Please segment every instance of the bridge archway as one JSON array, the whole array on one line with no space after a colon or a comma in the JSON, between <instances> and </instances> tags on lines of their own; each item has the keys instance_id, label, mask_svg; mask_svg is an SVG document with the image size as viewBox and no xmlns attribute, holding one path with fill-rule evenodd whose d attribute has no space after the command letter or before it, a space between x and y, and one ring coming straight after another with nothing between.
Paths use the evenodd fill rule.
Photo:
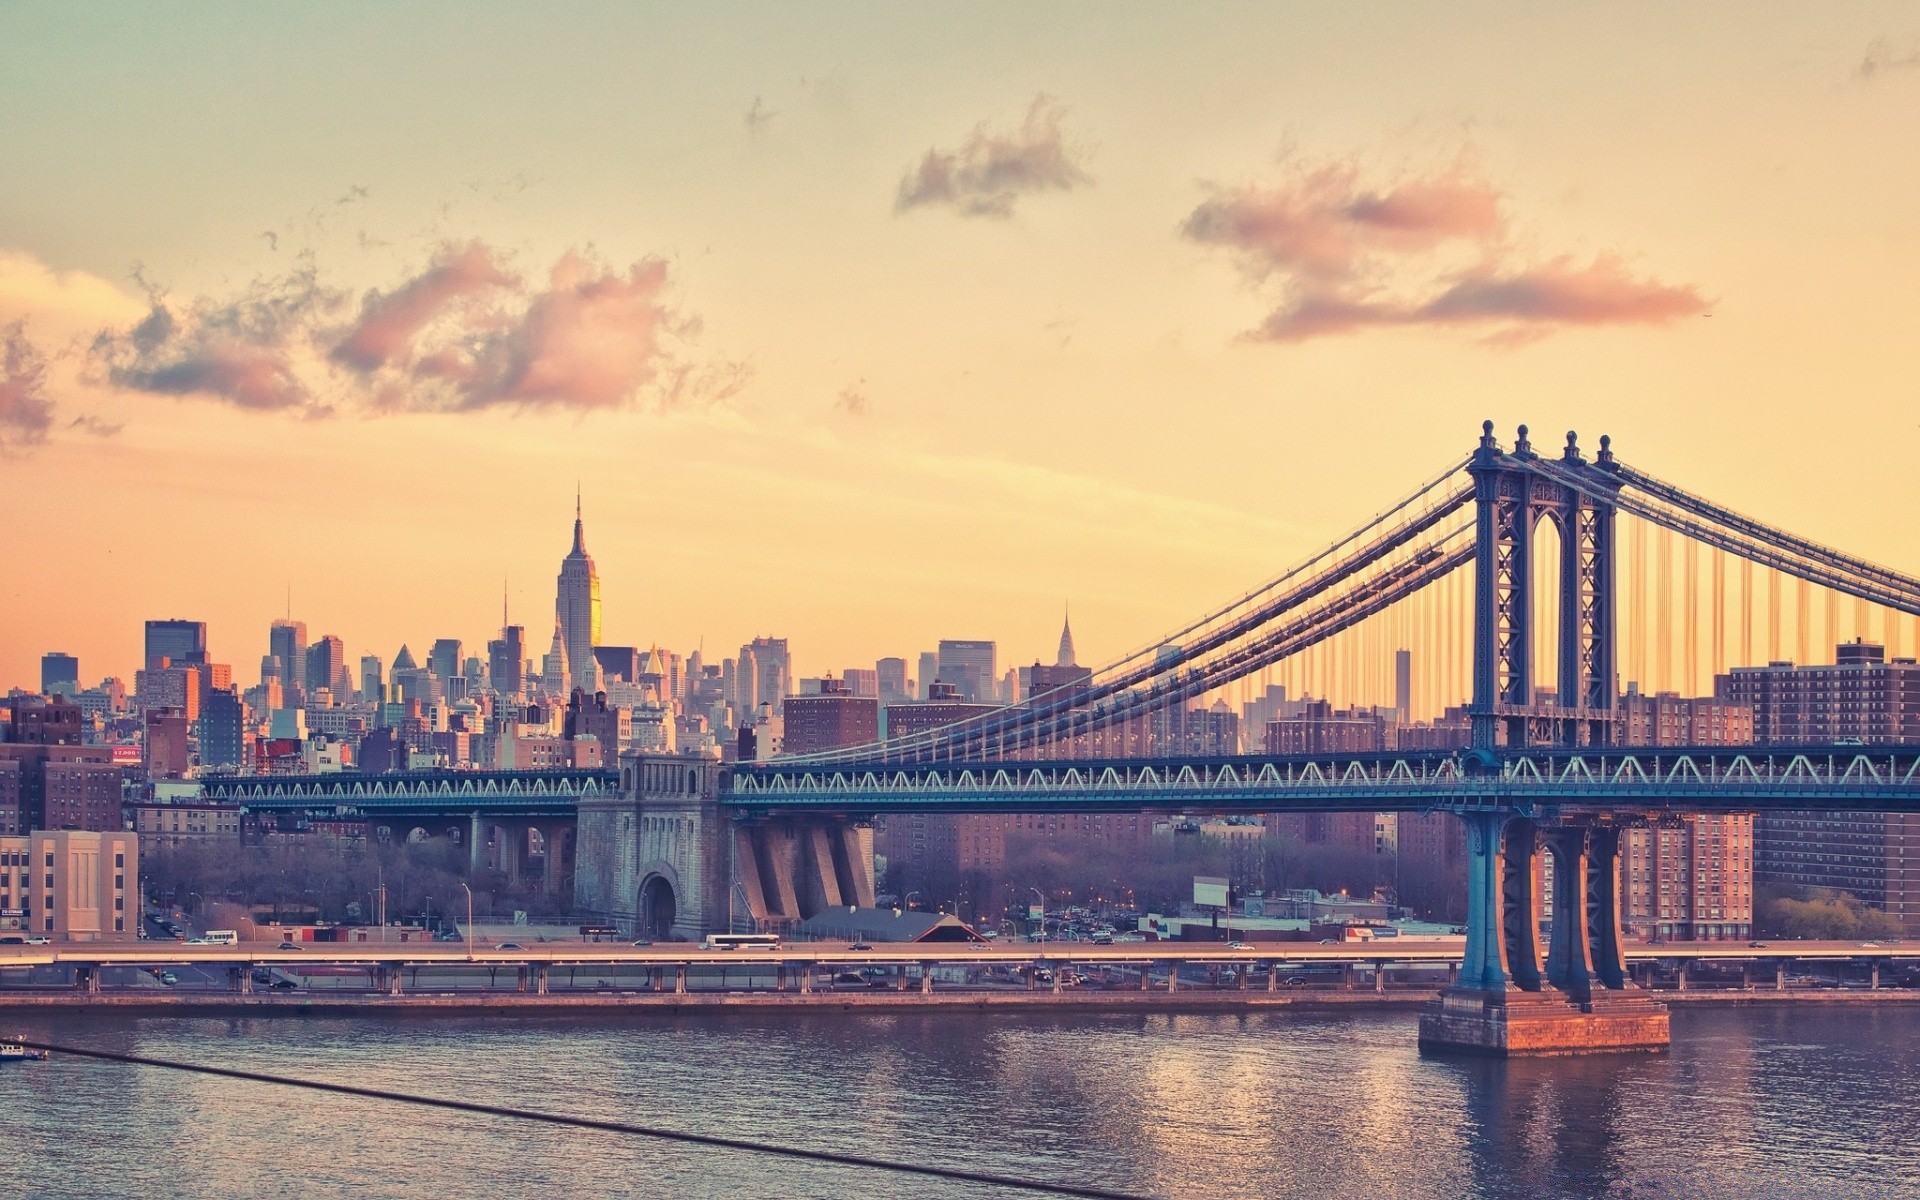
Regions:
<instances>
[{"instance_id":1,"label":"bridge archway","mask_svg":"<svg viewBox=\"0 0 1920 1200\"><path fill-rule=\"evenodd\" d=\"M670 936L679 913L679 900L677 882L671 868L662 865L662 869L649 871L643 878L638 891L636 910L636 933L640 936L663 940Z\"/></svg>"}]
</instances>

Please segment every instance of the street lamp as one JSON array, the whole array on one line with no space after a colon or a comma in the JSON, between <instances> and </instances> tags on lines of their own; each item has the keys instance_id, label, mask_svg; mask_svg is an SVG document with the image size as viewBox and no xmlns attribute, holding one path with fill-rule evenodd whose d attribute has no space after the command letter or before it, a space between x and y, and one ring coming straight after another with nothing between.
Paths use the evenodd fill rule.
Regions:
<instances>
[{"instance_id":1,"label":"street lamp","mask_svg":"<svg viewBox=\"0 0 1920 1200\"><path fill-rule=\"evenodd\" d=\"M474 958L473 938L473 896L470 888L466 882L462 880L461 885L466 894L467 908L467 922L465 930L468 952L467 957L470 962Z\"/></svg>"},{"instance_id":2,"label":"street lamp","mask_svg":"<svg viewBox=\"0 0 1920 1200\"><path fill-rule=\"evenodd\" d=\"M1046 940L1046 929L1045 925L1046 915L1046 904L1045 895L1037 888L1030 888L1040 901L1039 940L1043 944Z\"/></svg>"},{"instance_id":3,"label":"street lamp","mask_svg":"<svg viewBox=\"0 0 1920 1200\"><path fill-rule=\"evenodd\" d=\"M911 906L913 898L920 894L919 890L912 890L907 893L902 903L906 909L911 910Z\"/></svg>"}]
</instances>

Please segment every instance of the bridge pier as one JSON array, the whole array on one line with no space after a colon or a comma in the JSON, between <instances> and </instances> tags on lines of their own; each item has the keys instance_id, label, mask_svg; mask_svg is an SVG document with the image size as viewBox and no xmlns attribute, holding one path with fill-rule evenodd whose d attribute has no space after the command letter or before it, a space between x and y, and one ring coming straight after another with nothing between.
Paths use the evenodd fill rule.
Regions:
<instances>
[{"instance_id":1,"label":"bridge pier","mask_svg":"<svg viewBox=\"0 0 1920 1200\"><path fill-rule=\"evenodd\" d=\"M1628 979L1619 929L1619 827L1605 816L1539 826L1533 819L1506 812L1463 813L1468 835L1468 941L1459 977L1420 1016L1420 1044L1423 1050L1509 1055L1562 1054L1665 1047L1670 1041L1668 1013ZM1543 845L1554 861L1553 921L1544 963L1539 948L1540 857Z\"/></svg>"}]
</instances>

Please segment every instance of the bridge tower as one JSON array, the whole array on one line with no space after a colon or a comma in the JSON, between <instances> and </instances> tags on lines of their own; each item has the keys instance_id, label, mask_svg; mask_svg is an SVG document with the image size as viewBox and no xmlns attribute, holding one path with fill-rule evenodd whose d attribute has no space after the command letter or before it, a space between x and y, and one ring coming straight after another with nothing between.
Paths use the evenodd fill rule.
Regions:
<instances>
[{"instance_id":1,"label":"bridge tower","mask_svg":"<svg viewBox=\"0 0 1920 1200\"><path fill-rule=\"evenodd\" d=\"M1596 462L1588 463L1571 431L1557 465L1591 485L1586 491L1545 478L1527 467L1539 458L1522 424L1512 452L1502 451L1488 420L1468 469L1476 484L1476 529L1473 696L1469 712L1475 748L1608 745L1614 741L1616 676L1615 633L1614 506L1610 499L1620 487L1609 439L1603 436ZM1535 664L1540 645L1538 617L1546 604L1558 606L1558 685L1551 699L1536 694ZM1535 596L1536 534L1542 522L1551 520L1559 535L1558 591L1555 595Z\"/></svg>"},{"instance_id":2,"label":"bridge tower","mask_svg":"<svg viewBox=\"0 0 1920 1200\"><path fill-rule=\"evenodd\" d=\"M1552 746L1602 748L1617 742L1614 499L1621 485L1608 438L1602 436L1596 461L1587 462L1572 431L1552 471L1543 471L1523 424L1511 452L1502 450L1488 420L1468 468L1476 484L1477 528L1470 770L1498 774L1503 751ZM1609 810L1537 812L1466 805L1461 812L1468 840L1468 933L1460 977L1420 1018L1422 1047L1507 1054L1651 1048L1669 1044L1668 1014L1628 980L1621 940L1619 866L1622 828L1645 819L1645 813ZM1539 618L1546 604L1557 605L1559 637L1555 694L1542 697L1536 687ZM1553 595L1536 595L1536 531L1550 520L1559 535L1558 587ZM1543 855L1552 863L1552 923L1542 953Z\"/></svg>"}]
</instances>

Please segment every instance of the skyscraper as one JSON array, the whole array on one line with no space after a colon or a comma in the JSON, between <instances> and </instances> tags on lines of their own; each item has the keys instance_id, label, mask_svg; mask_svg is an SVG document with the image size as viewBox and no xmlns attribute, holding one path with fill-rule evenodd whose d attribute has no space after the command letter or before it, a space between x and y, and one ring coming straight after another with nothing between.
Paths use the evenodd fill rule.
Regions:
<instances>
[{"instance_id":1,"label":"skyscraper","mask_svg":"<svg viewBox=\"0 0 1920 1200\"><path fill-rule=\"evenodd\" d=\"M311 689L328 688L337 704L350 699L352 685L345 659L343 641L336 635L325 635L310 644L305 655L306 667L305 679Z\"/></svg>"},{"instance_id":2,"label":"skyscraper","mask_svg":"<svg viewBox=\"0 0 1920 1200\"><path fill-rule=\"evenodd\" d=\"M166 620L150 620L145 623L145 654L144 665L149 669L158 669L165 660L175 666L202 664L206 662L207 647L206 626L204 622L170 619Z\"/></svg>"},{"instance_id":3,"label":"skyscraper","mask_svg":"<svg viewBox=\"0 0 1920 1200\"><path fill-rule=\"evenodd\" d=\"M938 643L938 681L950 684L958 690L962 698L975 703L994 703L997 697L996 643L989 641L944 639ZM1063 649L1071 652L1071 640L1063 635Z\"/></svg>"},{"instance_id":4,"label":"skyscraper","mask_svg":"<svg viewBox=\"0 0 1920 1200\"><path fill-rule=\"evenodd\" d=\"M891 703L904 701L910 698L908 688L907 665L905 658L895 657L886 657L877 660L875 667L878 693L883 702Z\"/></svg>"},{"instance_id":5,"label":"skyscraper","mask_svg":"<svg viewBox=\"0 0 1920 1200\"><path fill-rule=\"evenodd\" d=\"M53 652L43 655L41 662L41 692L49 696L58 695L68 699L75 697L79 692L78 671L79 665L77 657L61 652Z\"/></svg>"},{"instance_id":6,"label":"skyscraper","mask_svg":"<svg viewBox=\"0 0 1920 1200\"><path fill-rule=\"evenodd\" d=\"M513 697L521 695L523 691L524 628L508 625L503 627L501 638L488 642L489 662L489 685L500 696Z\"/></svg>"},{"instance_id":7,"label":"skyscraper","mask_svg":"<svg viewBox=\"0 0 1920 1200\"><path fill-rule=\"evenodd\" d=\"M279 678L284 686L297 686L303 689L307 684L306 668L307 628L304 622L289 620L274 620L270 627L270 656L277 664Z\"/></svg>"},{"instance_id":8,"label":"skyscraper","mask_svg":"<svg viewBox=\"0 0 1920 1200\"><path fill-rule=\"evenodd\" d=\"M601 640L601 604L600 585L594 563L584 548L583 520L577 495L572 549L563 561L557 582L556 612L575 686L591 691L594 660L593 649Z\"/></svg>"},{"instance_id":9,"label":"skyscraper","mask_svg":"<svg viewBox=\"0 0 1920 1200\"><path fill-rule=\"evenodd\" d=\"M461 674L462 644L458 638L442 638L435 641L429 653L428 666L433 673L444 681Z\"/></svg>"}]
</instances>

